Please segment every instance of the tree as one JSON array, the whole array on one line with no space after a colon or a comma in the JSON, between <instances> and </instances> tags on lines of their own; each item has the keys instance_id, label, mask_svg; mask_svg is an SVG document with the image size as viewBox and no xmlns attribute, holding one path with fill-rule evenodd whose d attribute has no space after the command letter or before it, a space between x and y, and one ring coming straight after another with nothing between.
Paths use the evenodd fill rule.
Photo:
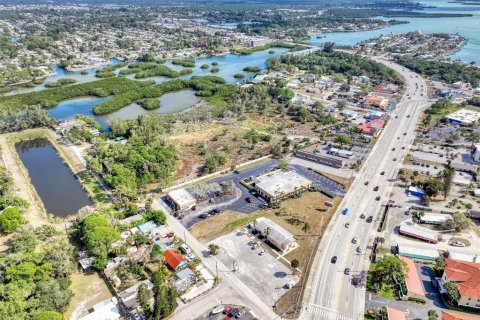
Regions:
<instances>
[{"instance_id":1,"label":"tree","mask_svg":"<svg viewBox=\"0 0 480 320\"><path fill-rule=\"evenodd\" d=\"M429 179L423 183L423 188L425 192L426 195L430 197L435 197L440 191L444 190L444 186L442 181L437 179L436 179L431 178Z\"/></svg>"},{"instance_id":2,"label":"tree","mask_svg":"<svg viewBox=\"0 0 480 320\"><path fill-rule=\"evenodd\" d=\"M380 243L380 246L383 247L383 245L385 242L385 238L381 237L378 238L378 243Z\"/></svg>"},{"instance_id":3,"label":"tree","mask_svg":"<svg viewBox=\"0 0 480 320\"><path fill-rule=\"evenodd\" d=\"M277 167L280 169L285 170L289 169L288 168L288 163L285 161L281 161L278 165Z\"/></svg>"},{"instance_id":4,"label":"tree","mask_svg":"<svg viewBox=\"0 0 480 320\"><path fill-rule=\"evenodd\" d=\"M437 256L439 257L435 258L435 263L433 268L436 272L438 271L442 271L446 266L447 265L444 257L442 256Z\"/></svg>"},{"instance_id":5,"label":"tree","mask_svg":"<svg viewBox=\"0 0 480 320\"><path fill-rule=\"evenodd\" d=\"M332 53L334 51L335 43L333 42L326 42L323 47L323 52L328 53Z\"/></svg>"},{"instance_id":6,"label":"tree","mask_svg":"<svg viewBox=\"0 0 480 320\"><path fill-rule=\"evenodd\" d=\"M150 302L152 297L151 294L151 290L143 283L139 286L138 290L137 301L138 301L140 306L146 315L150 312L150 307L151 303Z\"/></svg>"},{"instance_id":7,"label":"tree","mask_svg":"<svg viewBox=\"0 0 480 320\"><path fill-rule=\"evenodd\" d=\"M219 246L213 243L210 243L208 247L211 254L213 255L217 255L219 252Z\"/></svg>"},{"instance_id":8,"label":"tree","mask_svg":"<svg viewBox=\"0 0 480 320\"><path fill-rule=\"evenodd\" d=\"M432 309L428 311L428 316L427 320L441 320L436 310Z\"/></svg>"},{"instance_id":9,"label":"tree","mask_svg":"<svg viewBox=\"0 0 480 320\"><path fill-rule=\"evenodd\" d=\"M291 262L291 266L294 268L298 268L300 264L298 259L293 259Z\"/></svg>"},{"instance_id":10,"label":"tree","mask_svg":"<svg viewBox=\"0 0 480 320\"><path fill-rule=\"evenodd\" d=\"M424 206L428 207L430 205L431 201L431 200L429 196L425 194L425 195L422 196L422 202L424 205Z\"/></svg>"},{"instance_id":11,"label":"tree","mask_svg":"<svg viewBox=\"0 0 480 320\"><path fill-rule=\"evenodd\" d=\"M17 253L27 253L34 252L38 241L33 229L26 227L24 227L15 234L11 240L11 244L10 248L12 252Z\"/></svg>"},{"instance_id":12,"label":"tree","mask_svg":"<svg viewBox=\"0 0 480 320\"><path fill-rule=\"evenodd\" d=\"M3 210L0 214L0 232L7 233L11 233L18 229L21 225L25 223L25 220L22 214L19 209L15 207L10 207L12 208L7 208Z\"/></svg>"},{"instance_id":13,"label":"tree","mask_svg":"<svg viewBox=\"0 0 480 320\"><path fill-rule=\"evenodd\" d=\"M151 218L156 224L165 225L166 223L166 217L163 211L159 210L151 210L147 212L150 220Z\"/></svg>"},{"instance_id":14,"label":"tree","mask_svg":"<svg viewBox=\"0 0 480 320\"><path fill-rule=\"evenodd\" d=\"M304 226L303 224L302 230L306 233L311 229L311 225L309 221L304 221Z\"/></svg>"},{"instance_id":15,"label":"tree","mask_svg":"<svg viewBox=\"0 0 480 320\"><path fill-rule=\"evenodd\" d=\"M161 246L158 244L154 244L150 252L150 260L155 262L156 261L160 261L162 258L162 254L163 254Z\"/></svg>"},{"instance_id":16,"label":"tree","mask_svg":"<svg viewBox=\"0 0 480 320\"><path fill-rule=\"evenodd\" d=\"M446 291L446 295L450 302L453 303L457 302L460 297L460 294L458 288L458 284L453 282L445 282L443 285L444 290Z\"/></svg>"},{"instance_id":17,"label":"tree","mask_svg":"<svg viewBox=\"0 0 480 320\"><path fill-rule=\"evenodd\" d=\"M407 263L395 256L385 256L378 260L378 261L373 272L372 278L375 283L380 283L393 284L394 282L393 277L395 277L398 281L403 282L404 278L404 273L408 268Z\"/></svg>"},{"instance_id":18,"label":"tree","mask_svg":"<svg viewBox=\"0 0 480 320\"><path fill-rule=\"evenodd\" d=\"M61 240L63 241L56 242L46 247L44 255L44 261L52 264L54 276L59 277L66 277L75 271L77 265L75 261L74 254L74 247L66 240Z\"/></svg>"},{"instance_id":19,"label":"tree","mask_svg":"<svg viewBox=\"0 0 480 320\"><path fill-rule=\"evenodd\" d=\"M336 137L335 142L338 143L343 146L343 145L348 144L350 143L350 139L347 135L343 134L341 134Z\"/></svg>"},{"instance_id":20,"label":"tree","mask_svg":"<svg viewBox=\"0 0 480 320\"><path fill-rule=\"evenodd\" d=\"M34 314L32 319L35 320L63 320L65 319L63 315L63 314L60 313L55 311L39 311Z\"/></svg>"},{"instance_id":21,"label":"tree","mask_svg":"<svg viewBox=\"0 0 480 320\"><path fill-rule=\"evenodd\" d=\"M73 295L73 293L68 287L71 281L65 278L56 279L51 278L38 282L37 284L35 292L40 305L47 310L52 310L60 312L65 312L68 306Z\"/></svg>"},{"instance_id":22,"label":"tree","mask_svg":"<svg viewBox=\"0 0 480 320\"><path fill-rule=\"evenodd\" d=\"M455 171L453 168L449 168L443 171L443 193L445 198L447 197L450 191L453 180L454 175Z\"/></svg>"},{"instance_id":23,"label":"tree","mask_svg":"<svg viewBox=\"0 0 480 320\"><path fill-rule=\"evenodd\" d=\"M471 224L471 220L465 214L465 213L460 212L456 212L451 215L453 219L449 219L445 221L441 225L443 229L450 230L454 229L455 231L459 232L465 230L469 228Z\"/></svg>"}]
</instances>

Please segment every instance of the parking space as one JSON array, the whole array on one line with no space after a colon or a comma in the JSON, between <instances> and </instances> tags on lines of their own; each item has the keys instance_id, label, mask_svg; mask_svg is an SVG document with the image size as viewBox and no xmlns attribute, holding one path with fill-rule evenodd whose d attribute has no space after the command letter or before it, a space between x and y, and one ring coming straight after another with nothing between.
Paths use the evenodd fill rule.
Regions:
<instances>
[{"instance_id":1,"label":"parking space","mask_svg":"<svg viewBox=\"0 0 480 320\"><path fill-rule=\"evenodd\" d=\"M207 314L198 316L194 319L199 320L222 320L227 317L231 319L255 320L259 318L249 309L242 306L234 305L219 305L214 308ZM243 310L242 315L236 317L234 316L237 312L233 310ZM224 311L218 311L223 310Z\"/></svg>"},{"instance_id":2,"label":"parking space","mask_svg":"<svg viewBox=\"0 0 480 320\"><path fill-rule=\"evenodd\" d=\"M221 260L224 265L231 267L231 270L219 270L219 272L234 272L240 280L252 290L268 305L272 305L284 294L288 291L288 286L294 286L299 281L299 277L292 274L292 272L286 265L270 254L270 250L266 250L264 254L260 254L263 250L264 244L251 234L244 230L239 230L216 239L212 241L220 247L220 252L217 257ZM255 242L261 245L255 249L252 249L252 244Z\"/></svg>"}]
</instances>

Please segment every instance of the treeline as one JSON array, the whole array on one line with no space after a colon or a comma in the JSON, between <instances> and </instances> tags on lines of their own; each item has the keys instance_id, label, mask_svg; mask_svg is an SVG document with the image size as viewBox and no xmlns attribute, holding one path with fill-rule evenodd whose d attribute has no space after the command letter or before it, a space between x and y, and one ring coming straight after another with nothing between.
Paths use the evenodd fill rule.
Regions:
<instances>
[{"instance_id":1,"label":"treeline","mask_svg":"<svg viewBox=\"0 0 480 320\"><path fill-rule=\"evenodd\" d=\"M326 16L330 16L338 18L364 19L380 17L403 17L426 18L436 18L459 17L471 17L473 14L455 13L431 13L414 11L404 10L392 10L375 8L375 9L344 8L343 8L338 7L336 8L328 9L325 13Z\"/></svg>"},{"instance_id":2,"label":"treeline","mask_svg":"<svg viewBox=\"0 0 480 320\"><path fill-rule=\"evenodd\" d=\"M45 85L46 88L51 88L64 87L64 86L76 83L76 80L71 78L63 78L56 81L48 82Z\"/></svg>"},{"instance_id":3,"label":"treeline","mask_svg":"<svg viewBox=\"0 0 480 320\"><path fill-rule=\"evenodd\" d=\"M429 76L440 76L442 80L448 83L452 83L460 81L462 82L469 83L476 88L480 83L480 68L472 65L467 65L461 62L454 62L448 63L434 60L430 60L419 58L403 56L396 56L396 62L418 73Z\"/></svg>"},{"instance_id":4,"label":"treeline","mask_svg":"<svg viewBox=\"0 0 480 320\"><path fill-rule=\"evenodd\" d=\"M319 75L332 75L336 73L344 74L346 76L367 76L376 82L386 81L398 84L402 84L403 80L399 77L395 71L379 63L356 54L351 54L338 51L330 52L318 51L305 56L284 55L279 58L271 58L267 60L267 67L272 70L279 71L285 69L289 66L294 66L306 71Z\"/></svg>"},{"instance_id":5,"label":"treeline","mask_svg":"<svg viewBox=\"0 0 480 320\"><path fill-rule=\"evenodd\" d=\"M289 51L299 51L305 49L305 46L300 45L296 44L290 44L283 42L277 41L276 41L263 45L249 48L245 48L233 49L231 51L238 54L245 55L249 55L255 52L261 51L273 48L287 48L291 50Z\"/></svg>"}]
</instances>

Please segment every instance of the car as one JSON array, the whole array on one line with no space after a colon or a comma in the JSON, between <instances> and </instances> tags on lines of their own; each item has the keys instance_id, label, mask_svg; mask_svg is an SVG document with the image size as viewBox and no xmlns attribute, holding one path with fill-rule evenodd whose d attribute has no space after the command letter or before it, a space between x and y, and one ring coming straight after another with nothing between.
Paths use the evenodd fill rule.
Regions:
<instances>
[{"instance_id":1,"label":"car","mask_svg":"<svg viewBox=\"0 0 480 320\"><path fill-rule=\"evenodd\" d=\"M380 201L381 197L379 196L378 195L375 199L376 201Z\"/></svg>"},{"instance_id":2,"label":"car","mask_svg":"<svg viewBox=\"0 0 480 320\"><path fill-rule=\"evenodd\" d=\"M383 171L379 174L381 175L385 175L385 171Z\"/></svg>"},{"instance_id":3,"label":"car","mask_svg":"<svg viewBox=\"0 0 480 320\"><path fill-rule=\"evenodd\" d=\"M405 146L401 146L403 147L400 149L405 150Z\"/></svg>"},{"instance_id":4,"label":"car","mask_svg":"<svg viewBox=\"0 0 480 320\"><path fill-rule=\"evenodd\" d=\"M361 219L365 219L365 217L366 217L364 213L363 212L360 216Z\"/></svg>"},{"instance_id":5,"label":"car","mask_svg":"<svg viewBox=\"0 0 480 320\"><path fill-rule=\"evenodd\" d=\"M395 115L395 118L398 118L398 115Z\"/></svg>"},{"instance_id":6,"label":"car","mask_svg":"<svg viewBox=\"0 0 480 320\"><path fill-rule=\"evenodd\" d=\"M359 247L357 247L356 251L359 253L363 253L363 249L360 245Z\"/></svg>"},{"instance_id":7,"label":"car","mask_svg":"<svg viewBox=\"0 0 480 320\"><path fill-rule=\"evenodd\" d=\"M399 138L401 137L397 137L397 140L401 139Z\"/></svg>"},{"instance_id":8,"label":"car","mask_svg":"<svg viewBox=\"0 0 480 320\"><path fill-rule=\"evenodd\" d=\"M425 163L421 163L420 166L425 167Z\"/></svg>"},{"instance_id":9,"label":"car","mask_svg":"<svg viewBox=\"0 0 480 320\"><path fill-rule=\"evenodd\" d=\"M346 267L344 271L345 275L349 275L351 271L351 269L347 267L347 269Z\"/></svg>"},{"instance_id":10,"label":"car","mask_svg":"<svg viewBox=\"0 0 480 320\"><path fill-rule=\"evenodd\" d=\"M210 216L206 213L203 213L199 215L199 218L204 219L208 218Z\"/></svg>"},{"instance_id":11,"label":"car","mask_svg":"<svg viewBox=\"0 0 480 320\"><path fill-rule=\"evenodd\" d=\"M407 132L404 132L403 135L406 136L407 134Z\"/></svg>"},{"instance_id":12,"label":"car","mask_svg":"<svg viewBox=\"0 0 480 320\"><path fill-rule=\"evenodd\" d=\"M392 151L395 151L396 150L395 146L393 149L392 147Z\"/></svg>"},{"instance_id":13,"label":"car","mask_svg":"<svg viewBox=\"0 0 480 320\"><path fill-rule=\"evenodd\" d=\"M342 211L342 215L347 215L349 211L349 209L348 208L344 208Z\"/></svg>"},{"instance_id":14,"label":"car","mask_svg":"<svg viewBox=\"0 0 480 320\"><path fill-rule=\"evenodd\" d=\"M188 255L189 254L191 254L191 250L186 244L182 244L182 246L181 244L179 248L180 250L180 251Z\"/></svg>"},{"instance_id":15,"label":"car","mask_svg":"<svg viewBox=\"0 0 480 320\"><path fill-rule=\"evenodd\" d=\"M196 256L192 254L190 254L186 256L186 258L187 262L191 262L195 260L196 258Z\"/></svg>"},{"instance_id":16,"label":"car","mask_svg":"<svg viewBox=\"0 0 480 320\"><path fill-rule=\"evenodd\" d=\"M352 280L352 284L355 286L357 286L359 283L359 278L358 277L354 277Z\"/></svg>"},{"instance_id":17,"label":"car","mask_svg":"<svg viewBox=\"0 0 480 320\"><path fill-rule=\"evenodd\" d=\"M369 182L370 181L365 181L364 184L366 186L368 186Z\"/></svg>"},{"instance_id":18,"label":"car","mask_svg":"<svg viewBox=\"0 0 480 320\"><path fill-rule=\"evenodd\" d=\"M215 306L211 311L210 314L212 315L220 313L224 311L225 309L226 308L222 305L217 305L219 306Z\"/></svg>"},{"instance_id":19,"label":"car","mask_svg":"<svg viewBox=\"0 0 480 320\"><path fill-rule=\"evenodd\" d=\"M397 158L393 158L393 161L397 161Z\"/></svg>"},{"instance_id":20,"label":"car","mask_svg":"<svg viewBox=\"0 0 480 320\"><path fill-rule=\"evenodd\" d=\"M266 250L265 249L261 250L258 254L258 255L263 256L266 252Z\"/></svg>"},{"instance_id":21,"label":"car","mask_svg":"<svg viewBox=\"0 0 480 320\"><path fill-rule=\"evenodd\" d=\"M430 166L430 164L426 164L426 167L429 168Z\"/></svg>"},{"instance_id":22,"label":"car","mask_svg":"<svg viewBox=\"0 0 480 320\"><path fill-rule=\"evenodd\" d=\"M352 241L353 244L355 244L359 241L358 240L357 238L353 238Z\"/></svg>"},{"instance_id":23,"label":"car","mask_svg":"<svg viewBox=\"0 0 480 320\"><path fill-rule=\"evenodd\" d=\"M247 203L252 203L253 201L254 200L250 197L246 197L245 200Z\"/></svg>"},{"instance_id":24,"label":"car","mask_svg":"<svg viewBox=\"0 0 480 320\"><path fill-rule=\"evenodd\" d=\"M408 210L406 210L404 214L407 216L409 216L410 215L410 211Z\"/></svg>"},{"instance_id":25,"label":"car","mask_svg":"<svg viewBox=\"0 0 480 320\"><path fill-rule=\"evenodd\" d=\"M337 256L333 256L331 259L331 263L335 264L337 261Z\"/></svg>"},{"instance_id":26,"label":"car","mask_svg":"<svg viewBox=\"0 0 480 320\"><path fill-rule=\"evenodd\" d=\"M374 191L378 191L379 190L379 186L375 186L373 189Z\"/></svg>"},{"instance_id":27,"label":"car","mask_svg":"<svg viewBox=\"0 0 480 320\"><path fill-rule=\"evenodd\" d=\"M465 247L465 244L459 241L453 241L449 243L451 246L460 247Z\"/></svg>"},{"instance_id":28,"label":"car","mask_svg":"<svg viewBox=\"0 0 480 320\"><path fill-rule=\"evenodd\" d=\"M238 308L235 308L230 312L229 316L232 317L236 317L240 311Z\"/></svg>"},{"instance_id":29,"label":"car","mask_svg":"<svg viewBox=\"0 0 480 320\"><path fill-rule=\"evenodd\" d=\"M242 317L246 312L246 311L242 309L241 308L235 316L236 319L237 317L237 319Z\"/></svg>"},{"instance_id":30,"label":"car","mask_svg":"<svg viewBox=\"0 0 480 320\"><path fill-rule=\"evenodd\" d=\"M410 115L407 115L407 118L410 118Z\"/></svg>"},{"instance_id":31,"label":"car","mask_svg":"<svg viewBox=\"0 0 480 320\"><path fill-rule=\"evenodd\" d=\"M369 216L366 220L367 223L369 223L373 221L373 216Z\"/></svg>"},{"instance_id":32,"label":"car","mask_svg":"<svg viewBox=\"0 0 480 320\"><path fill-rule=\"evenodd\" d=\"M251 245L251 249L254 250L257 248L258 248L259 245L256 243L255 243Z\"/></svg>"},{"instance_id":33,"label":"car","mask_svg":"<svg viewBox=\"0 0 480 320\"><path fill-rule=\"evenodd\" d=\"M223 320L231 320L231 318L227 316L228 317L224 317Z\"/></svg>"},{"instance_id":34,"label":"car","mask_svg":"<svg viewBox=\"0 0 480 320\"><path fill-rule=\"evenodd\" d=\"M346 223L345 224L345 228L349 228L350 224L348 222Z\"/></svg>"},{"instance_id":35,"label":"car","mask_svg":"<svg viewBox=\"0 0 480 320\"><path fill-rule=\"evenodd\" d=\"M438 165L437 167L435 164L434 169L438 169Z\"/></svg>"},{"instance_id":36,"label":"car","mask_svg":"<svg viewBox=\"0 0 480 320\"><path fill-rule=\"evenodd\" d=\"M222 313L225 314L225 315L230 313L233 309L233 307L229 306L227 306L223 311Z\"/></svg>"}]
</instances>

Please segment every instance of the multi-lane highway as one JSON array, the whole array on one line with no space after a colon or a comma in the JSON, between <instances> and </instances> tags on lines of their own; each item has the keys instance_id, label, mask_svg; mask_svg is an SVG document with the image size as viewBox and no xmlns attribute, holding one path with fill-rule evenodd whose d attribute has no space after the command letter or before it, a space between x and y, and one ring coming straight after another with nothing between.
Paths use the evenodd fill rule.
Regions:
<instances>
[{"instance_id":1,"label":"multi-lane highway","mask_svg":"<svg viewBox=\"0 0 480 320\"><path fill-rule=\"evenodd\" d=\"M307 319L331 319L352 320L363 319L365 290L364 286L353 286L351 278L369 269L368 255L371 253L366 248L372 241L375 236L374 222L369 223L359 217L361 214L377 216L387 201L393 186L393 179L415 136L416 125L422 112L427 105L427 98L426 83L420 76L392 62L377 58L378 61L390 67L402 75L406 81L406 92L383 131L372 151L364 163L351 187L344 198L338 212L332 220L321 244L322 248L313 268L316 272L313 279L310 301L307 311ZM342 215L341 210L348 207L349 211L348 215ZM332 256L337 256L337 263L331 263ZM347 267L351 269L350 275L344 275ZM361 254L356 251L359 246L363 249ZM352 241L353 237L357 239L356 245ZM373 191L376 186L380 187L378 191ZM375 200L379 195L381 200ZM349 222L349 227L344 226Z\"/></svg>"}]
</instances>

